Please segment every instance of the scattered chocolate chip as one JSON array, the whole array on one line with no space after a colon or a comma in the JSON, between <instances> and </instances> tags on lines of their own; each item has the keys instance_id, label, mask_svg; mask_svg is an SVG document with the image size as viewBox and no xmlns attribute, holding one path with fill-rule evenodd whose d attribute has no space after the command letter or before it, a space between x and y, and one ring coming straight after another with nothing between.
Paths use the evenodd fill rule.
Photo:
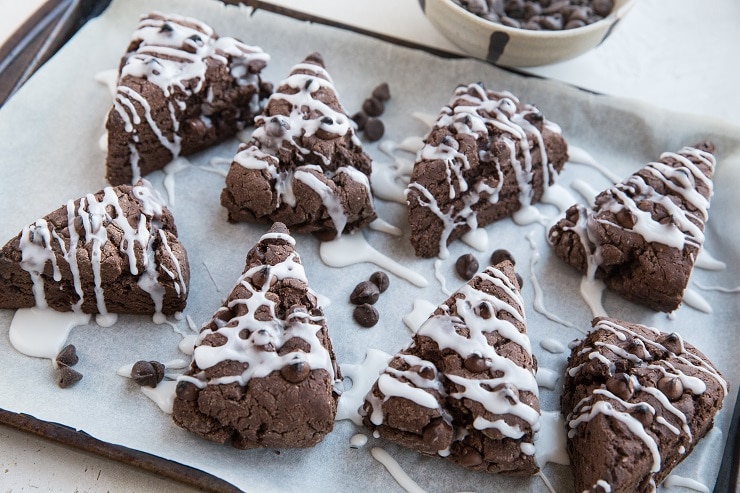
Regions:
<instances>
[{"instance_id":1,"label":"scattered chocolate chip","mask_svg":"<svg viewBox=\"0 0 740 493\"><path fill-rule=\"evenodd\" d=\"M377 324L379 319L379 315L377 309L373 306L369 304L363 304L355 307L353 314L353 318L357 323L363 327L370 328Z\"/></svg>"},{"instance_id":2,"label":"scattered chocolate chip","mask_svg":"<svg viewBox=\"0 0 740 493\"><path fill-rule=\"evenodd\" d=\"M197 400L199 393L199 389L196 385L191 382L185 381L179 381L176 386L176 396L180 399L186 401L193 402Z\"/></svg>"},{"instance_id":3,"label":"scattered chocolate chip","mask_svg":"<svg viewBox=\"0 0 740 493\"><path fill-rule=\"evenodd\" d=\"M75 384L81 380L83 376L81 373L69 367L65 366L61 366L59 369L59 377L57 383L60 388L67 388Z\"/></svg>"},{"instance_id":4,"label":"scattered chocolate chip","mask_svg":"<svg viewBox=\"0 0 740 493\"><path fill-rule=\"evenodd\" d=\"M465 281L469 280L478 272L479 266L478 260L473 255L468 253L460 256L456 261L455 266L456 271L459 277Z\"/></svg>"},{"instance_id":5,"label":"scattered chocolate chip","mask_svg":"<svg viewBox=\"0 0 740 493\"><path fill-rule=\"evenodd\" d=\"M360 111L356 113L350 118L357 124L357 129L360 131L364 130L365 126L366 123L368 119L368 115L363 111Z\"/></svg>"},{"instance_id":6,"label":"scattered chocolate chip","mask_svg":"<svg viewBox=\"0 0 740 493\"><path fill-rule=\"evenodd\" d=\"M515 260L512 254L508 250L504 249L496 249L492 254L490 258L490 265L497 265L505 260L509 260L514 266L516 264Z\"/></svg>"},{"instance_id":7,"label":"scattered chocolate chip","mask_svg":"<svg viewBox=\"0 0 740 493\"><path fill-rule=\"evenodd\" d=\"M370 97L365 100L362 105L362 109L368 116L375 117L382 115L384 111L384 105L382 101L374 97Z\"/></svg>"},{"instance_id":8,"label":"scattered chocolate chip","mask_svg":"<svg viewBox=\"0 0 740 493\"><path fill-rule=\"evenodd\" d=\"M659 390L668 397L669 401L676 401L682 396L684 389L683 385L680 379L675 377L666 375L659 380L657 385Z\"/></svg>"},{"instance_id":9,"label":"scattered chocolate chip","mask_svg":"<svg viewBox=\"0 0 740 493\"><path fill-rule=\"evenodd\" d=\"M370 281L363 281L358 283L350 295L350 302L356 305L367 304L374 304L378 300L380 292L379 287L374 283Z\"/></svg>"},{"instance_id":10,"label":"scattered chocolate chip","mask_svg":"<svg viewBox=\"0 0 740 493\"><path fill-rule=\"evenodd\" d=\"M165 367L162 363L155 361L145 361L138 361L132 366L131 375L132 379L140 386L146 386L154 388L164 377Z\"/></svg>"},{"instance_id":11,"label":"scattered chocolate chip","mask_svg":"<svg viewBox=\"0 0 740 493\"><path fill-rule=\"evenodd\" d=\"M391 97L389 86L385 81L374 88L371 94L375 98L383 102L388 101Z\"/></svg>"},{"instance_id":12,"label":"scattered chocolate chip","mask_svg":"<svg viewBox=\"0 0 740 493\"><path fill-rule=\"evenodd\" d=\"M304 380L309 376L311 370L308 364L302 361L299 361L294 363L288 364L281 368L280 372L284 379L291 383L299 383Z\"/></svg>"},{"instance_id":13,"label":"scattered chocolate chip","mask_svg":"<svg viewBox=\"0 0 740 493\"><path fill-rule=\"evenodd\" d=\"M634 392L634 385L632 379L626 373L618 373L608 380L607 379L606 386L607 390L623 400L628 401L632 396Z\"/></svg>"},{"instance_id":14,"label":"scattered chocolate chip","mask_svg":"<svg viewBox=\"0 0 740 493\"><path fill-rule=\"evenodd\" d=\"M488 365L486 364L486 360L479 355L475 354L471 354L471 355L464 359L464 365L466 369L474 373L480 373L485 371L488 369Z\"/></svg>"},{"instance_id":15,"label":"scattered chocolate chip","mask_svg":"<svg viewBox=\"0 0 740 493\"><path fill-rule=\"evenodd\" d=\"M366 139L370 142L374 142L382 138L385 132L385 128L383 122L379 119L374 117L370 117L367 121L364 126L364 132Z\"/></svg>"},{"instance_id":16,"label":"scattered chocolate chip","mask_svg":"<svg viewBox=\"0 0 740 493\"><path fill-rule=\"evenodd\" d=\"M75 365L79 362L79 358L76 352L76 347L72 344L68 344L58 354L55 359L58 365L70 367Z\"/></svg>"},{"instance_id":17,"label":"scattered chocolate chip","mask_svg":"<svg viewBox=\"0 0 740 493\"><path fill-rule=\"evenodd\" d=\"M384 272L380 271L376 271L370 276L369 280L378 287L379 292L381 293L385 292L388 288L390 283L388 275Z\"/></svg>"}]
</instances>

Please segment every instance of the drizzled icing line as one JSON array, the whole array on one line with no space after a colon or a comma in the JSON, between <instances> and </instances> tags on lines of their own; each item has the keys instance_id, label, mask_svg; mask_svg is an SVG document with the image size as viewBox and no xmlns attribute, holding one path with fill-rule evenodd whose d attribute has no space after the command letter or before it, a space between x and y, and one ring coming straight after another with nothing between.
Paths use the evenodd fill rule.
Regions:
<instances>
[{"instance_id":1,"label":"drizzled icing line","mask_svg":"<svg viewBox=\"0 0 740 493\"><path fill-rule=\"evenodd\" d=\"M472 426L475 430L496 429L506 437L520 440L530 431L500 416L513 416L522 420L534 433L539 427L539 410L519 399L522 391L538 396L538 387L533 371L516 365L513 361L497 353L494 347L488 344L486 335L494 333L518 346L531 357L531 345L526 333L521 333L512 320L524 324L523 300L514 283L501 271L493 267L489 267L460 289L450 301L454 303L455 313L444 303L440 308L443 313L431 316L419 329L412 345L394 357L395 362L382 373L377 384L378 395L372 391L366 396L370 422L376 426L382 425L385 419L382 407L384 402L393 397L406 399L428 409L438 409L446 423L461 428L455 431L456 440L462 440L466 434L466 426ZM440 372L435 364L410 353L418 342L417 337L431 338L440 350L454 350L463 360L473 357L485 362L484 378L468 378L464 376ZM443 403L449 400L470 400L480 403L487 413L494 415L498 419L486 419L483 415L477 416L468 424L453 423ZM476 282L487 282L504 292L507 301L474 288L471 284ZM438 451L442 455L449 453L446 449ZM404 370L393 367L401 363ZM466 335L457 332L464 327ZM523 453L531 448L522 447Z\"/></svg>"},{"instance_id":2,"label":"drizzled icing line","mask_svg":"<svg viewBox=\"0 0 740 493\"><path fill-rule=\"evenodd\" d=\"M69 238L67 245L52 225L42 218L23 228L20 234L19 247L21 254L20 267L31 276L36 307L43 308L48 306L45 293L46 283L62 281L57 249L70 270L77 301L68 309L81 314L86 294L95 296L96 312L104 316L108 315L102 275L103 249L111 242L125 260L122 264L124 272L138 279L138 286L149 294L154 306L155 317L163 318L162 304L165 288L158 279L160 272L166 273L173 281L178 297L185 299L187 295L187 281L183 275L179 262L169 244L161 223L164 211L160 197L147 182L143 181L130 189L129 196L138 203L142 213L130 218L125 215L117 194L126 192L118 187L107 187L97 194L88 194L77 202L68 201L66 205L66 223L62 229L68 230ZM88 250L94 284L93 293L84 293L77 256L80 249ZM171 272L155 258L155 243L162 243L176 270ZM42 274L48 261L51 263L53 272L51 280ZM120 239L110 236L109 228L121 235Z\"/></svg>"},{"instance_id":3,"label":"drizzled icing line","mask_svg":"<svg viewBox=\"0 0 740 493\"><path fill-rule=\"evenodd\" d=\"M480 83L457 87L449 105L443 108L423 146L417 153L416 162L440 160L445 163L447 197L436 197L420 183L412 181L407 190L407 200L414 200L431 211L443 223L443 231L439 243L439 257L444 258L448 257L447 242L454 229L466 226L473 230L477 227L476 211L482 203L497 203L506 178L501 163L507 163L512 167L518 188L518 200L520 208L530 206L535 193L533 187L535 171L534 154L540 155L544 191L549 187L557 173L553 164L548 158L542 132L526 118L543 119L543 127L554 133L561 134L557 125L544 119L534 106L521 104L517 98L509 92L487 91ZM472 168L469 157L461 148L458 136L471 136L477 143L478 160L492 169L486 171L486 177L477 181L472 189L463 175ZM447 129L451 134L435 144L430 138L436 129ZM446 207L439 204L443 198L445 203L452 201L463 201ZM494 138L502 144L498 149L492 144ZM415 192L408 198L411 190Z\"/></svg>"}]
</instances>

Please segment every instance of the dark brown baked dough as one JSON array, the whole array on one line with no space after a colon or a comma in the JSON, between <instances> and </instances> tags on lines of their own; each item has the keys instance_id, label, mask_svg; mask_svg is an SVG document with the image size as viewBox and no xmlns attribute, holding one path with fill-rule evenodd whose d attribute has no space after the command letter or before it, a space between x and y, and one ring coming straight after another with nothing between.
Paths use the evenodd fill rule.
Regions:
<instances>
[{"instance_id":1,"label":"dark brown baked dough","mask_svg":"<svg viewBox=\"0 0 740 493\"><path fill-rule=\"evenodd\" d=\"M135 186L125 185L110 187L68 203L26 227L0 250L0 308L23 308L46 304L57 311L79 311L92 314L102 313L173 314L185 309L189 283L189 265L185 249L179 241L173 215L162 204L158 195L147 183L141 182ZM101 295L96 297L96 283L101 288ZM39 288L38 294L34 294L34 282Z\"/></svg>"},{"instance_id":2,"label":"dark brown baked dough","mask_svg":"<svg viewBox=\"0 0 740 493\"><path fill-rule=\"evenodd\" d=\"M269 95L270 86L262 82L259 75L270 57L259 48L246 45L232 38L218 36L211 27L195 19L173 15L152 13L143 17L121 62L119 79L113 107L109 112L106 127L108 131L107 180L114 185L133 182L153 171L162 168L174 158L191 154L226 139L253 122L254 117L260 110L260 101Z\"/></svg>"},{"instance_id":3,"label":"dark brown baked dough","mask_svg":"<svg viewBox=\"0 0 740 493\"><path fill-rule=\"evenodd\" d=\"M680 305L696 258L703 244L705 223L707 219L715 161L712 144L705 143L692 147L685 147L677 153L664 153L658 162L648 164L623 182L600 193L591 209L577 203L567 210L564 218L551 228L548 238L557 256L586 275L603 281L610 290L631 301L645 305L657 311L671 312Z\"/></svg>"},{"instance_id":4,"label":"dark brown baked dough","mask_svg":"<svg viewBox=\"0 0 740 493\"><path fill-rule=\"evenodd\" d=\"M534 363L524 321L522 300L512 264L507 260L478 274L440 306L416 333L410 346L394 356L367 396L361 412L365 424L382 437L425 454L442 456L459 465L477 471L515 475L530 475L539 471L534 459L534 435L539 426L540 413Z\"/></svg>"},{"instance_id":5,"label":"dark brown baked dough","mask_svg":"<svg viewBox=\"0 0 740 493\"><path fill-rule=\"evenodd\" d=\"M568 449L575 472L575 491L626 493L654 491L655 486L668 476L672 469L691 452L696 444L710 429L727 393L727 382L703 354L676 334L667 334L653 328L609 318L598 318L593 321L594 329L572 351L568 361L561 404L568 431Z\"/></svg>"},{"instance_id":6,"label":"dark brown baked dough","mask_svg":"<svg viewBox=\"0 0 740 493\"><path fill-rule=\"evenodd\" d=\"M220 443L228 443L237 448L276 447L280 448L309 447L318 443L333 429L338 397L333 385L342 378L331 345L323 312L309 288L292 238L284 224L276 223L248 253L244 272L224 304L203 327L196 343L193 361L188 371L178 381L172 419L180 426L202 437Z\"/></svg>"},{"instance_id":7,"label":"dark brown baked dough","mask_svg":"<svg viewBox=\"0 0 740 493\"><path fill-rule=\"evenodd\" d=\"M294 233L319 233L328 237L361 229L376 218L370 186L371 160L363 151L349 118L344 111L323 60L317 52L293 68L289 77L281 83L269 100L262 115L255 119L255 129L249 142L241 146L231 165L221 197L221 203L228 211L229 221L268 222L278 221L286 224Z\"/></svg>"},{"instance_id":8,"label":"dark brown baked dough","mask_svg":"<svg viewBox=\"0 0 740 493\"><path fill-rule=\"evenodd\" d=\"M411 231L410 239L418 257L447 256L447 245L471 230L511 215L521 208L538 202L546 188L551 185L567 160L567 146L558 126L547 120L534 106L520 103L512 93L489 91L479 83L457 87L449 105L443 108L417 157L407 192L408 218Z\"/></svg>"}]
</instances>

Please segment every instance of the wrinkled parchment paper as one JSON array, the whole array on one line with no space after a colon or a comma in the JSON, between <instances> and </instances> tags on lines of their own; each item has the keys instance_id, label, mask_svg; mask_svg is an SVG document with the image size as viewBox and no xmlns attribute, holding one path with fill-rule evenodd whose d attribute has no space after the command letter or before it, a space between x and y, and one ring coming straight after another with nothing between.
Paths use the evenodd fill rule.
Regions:
<instances>
[{"instance_id":1,"label":"wrinkled parchment paper","mask_svg":"<svg viewBox=\"0 0 740 493\"><path fill-rule=\"evenodd\" d=\"M734 287L740 280L740 231L735 213L740 207L740 129L719 122L675 114L631 101L593 95L559 83L518 76L476 61L445 59L340 30L302 22L268 13L202 0L118 0L102 16L86 25L0 112L0 241L6 242L24 226L70 200L104 187L104 154L98 143L112 98L105 87L94 80L96 73L116 67L141 14L155 10L199 17L219 32L260 46L273 56L263 76L274 83L286 77L291 66L313 51L321 51L347 111L354 114L376 84L388 81L393 96L383 116L387 139L397 141L426 133L426 125L411 113L436 114L457 84L483 81L488 88L513 91L521 100L536 104L548 118L560 124L567 141L583 149L619 176L626 176L666 151L709 138L717 143L718 166L705 248L729 266L723 271L695 270L691 286L713 306L710 315L683 305L672 320L607 293L603 303L609 315L677 332L700 348L731 381L731 392L716 420L716 429L674 473L714 486L739 380L737 324L740 312L737 294L700 290L695 284ZM155 326L148 317L121 316L115 326L103 329L94 323L74 329L69 339L78 349L83 380L70 390L57 389L49 361L22 356L12 348L6 335L13 311L0 310L0 408L73 427L106 442L127 446L207 471L247 491L401 491L400 487L370 454L371 446L384 447L422 488L430 492L475 491L548 491L539 477L519 479L472 473L436 458L425 457L372 437L364 448L350 449L349 438L356 433L371 434L347 421L341 421L323 443L310 450L239 450L212 444L181 430L128 380L116 375L117 368L141 359L165 361L185 357L176 349L181 337L167 325ZM374 231L364 233L370 245L423 274L430 284L424 289L391 275L391 288L377 302L382 321L373 329L362 329L352 321L348 296L355 284L378 269L368 263L340 269L326 267L318 257L319 243L312 237L298 236L298 246L312 287L332 300L326 312L339 363L360 364L368 347L394 353L410 341L410 333L401 320L417 297L439 304L446 298L434 276L433 260L417 260L409 243L405 209L399 204L377 200L380 217L404 230L401 238ZM200 326L220 304L240 274L246 253L267 227L228 223L218 200L224 176L202 169L213 156L231 159L239 142L235 139L188 159L193 165L175 175L174 212L181 240L189 250L192 278L187 314ZM540 348L539 340L552 337L566 344L581 333L550 321L533 309L534 290L530 281L532 256L541 255L533 270L544 291L544 304L551 312L586 330L592 315L578 293L580 276L552 255L545 242L545 228L537 224L521 227L506 219L488 227L489 250L474 253L483 265L494 248L507 248L516 255L518 272L522 273L530 338L540 366L562 374L567 354L551 354ZM604 175L584 165L569 164L558 182L567 188L574 179L586 180L597 191L610 185ZM542 470L559 493L573 490L570 467L549 464ZM472 249L459 241L439 269L452 291L462 282L454 275L454 259ZM542 410L556 411L559 391L540 389ZM374 143L365 147L378 163L392 162ZM164 193L163 172L154 172L148 179ZM558 212L552 205L538 205L543 214L554 218ZM537 247L533 251L525 237L531 231Z\"/></svg>"}]
</instances>

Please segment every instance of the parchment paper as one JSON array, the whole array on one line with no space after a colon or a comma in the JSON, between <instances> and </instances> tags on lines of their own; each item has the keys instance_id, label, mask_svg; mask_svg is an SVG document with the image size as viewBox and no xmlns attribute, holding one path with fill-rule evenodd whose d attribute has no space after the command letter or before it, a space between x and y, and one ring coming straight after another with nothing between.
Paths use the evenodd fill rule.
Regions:
<instances>
[{"instance_id":1,"label":"parchment paper","mask_svg":"<svg viewBox=\"0 0 740 493\"><path fill-rule=\"evenodd\" d=\"M664 153L709 137L718 145L718 164L705 248L729 266L721 272L696 270L691 281L734 288L740 278L739 232L736 213L740 205L740 129L719 122L675 114L631 101L593 95L562 84L514 75L476 61L445 59L332 28L304 23L261 11L250 16L250 10L202 0L118 0L102 16L86 25L0 112L0 242L6 242L23 227L69 200L104 187L104 154L97 145L112 98L106 88L94 81L95 73L116 67L141 14L153 9L198 17L214 26L219 34L234 36L260 46L273 56L263 76L274 83L287 76L289 68L313 50L322 52L347 111L354 114L375 85L387 80L393 96L384 115L387 140L425 134L426 128L412 113L436 114L457 84L483 81L490 89L509 90L540 108L548 118L560 124L567 141L582 148L622 177ZM420 486L430 492L473 491L547 491L539 477L519 479L479 474L371 438L365 447L351 450L348 439L357 432L369 433L347 421L340 422L324 442L309 450L238 450L206 442L175 426L132 382L116 375L118 367L142 359L169 360L184 356L176 350L180 337L168 325L155 326L148 317L121 316L114 327L85 326L74 329L69 340L78 346L83 380L72 389L57 389L49 361L22 356L9 344L6 333L14 312L0 310L0 408L71 426L104 441L141 450L207 471L247 491L402 491L398 485L369 452L371 445L384 447ZM364 232L370 245L428 277L429 287L422 289L391 275L391 288L377 301L382 321L373 329L362 329L352 321L348 296L355 284L377 269L369 263L341 269L328 268L318 259L318 242L312 237L298 236L298 246L312 287L332 300L326 312L339 363L360 364L368 347L394 353L410 341L410 333L401 320L417 297L438 304L446 298L433 274L433 260L417 260L409 243L404 206L377 200L380 217L404 229L400 238L373 231ZM193 166L175 175L175 215L181 240L189 250L192 278L187 313L200 327L221 303L242 270L246 252L266 229L262 226L229 224L218 200L224 177L201 169L213 155L231 159L239 142L235 139L189 159ZM683 306L672 320L607 293L603 304L610 315L678 332L701 349L731 381L731 392L716 420L716 429L675 472L713 487L740 377L737 361L739 305L737 295L697 289L714 308L712 315ZM506 248L514 253L523 279L530 339L541 366L562 373L567 354L550 354L539 347L541 338L555 338L565 344L581 333L546 320L532 308L534 290L529 280L532 251L525 237L532 230L541 259L534 268L550 311L584 329L590 328L591 313L578 293L580 275L550 254L542 225L517 226L508 219L488 227L489 251L475 253L483 265L494 248ZM610 184L602 174L585 166L569 163L559 182L566 187L578 177L599 191ZM573 490L570 467L549 465L543 471L560 493ZM440 270L453 291L461 282L453 273L454 259L472 249L458 241ZM556 411L559 391L541 390L542 410ZM364 147L379 163L391 161L372 143ZM543 214L554 217L558 212L553 206L538 205ZM163 172L148 177L162 191Z\"/></svg>"}]
</instances>

